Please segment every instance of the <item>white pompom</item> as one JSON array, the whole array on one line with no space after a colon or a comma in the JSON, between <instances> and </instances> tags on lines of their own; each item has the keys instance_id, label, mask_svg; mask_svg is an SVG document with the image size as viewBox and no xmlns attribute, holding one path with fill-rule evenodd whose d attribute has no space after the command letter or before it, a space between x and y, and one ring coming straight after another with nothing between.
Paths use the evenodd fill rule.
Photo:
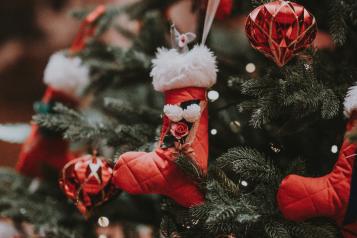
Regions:
<instances>
[{"instance_id":1,"label":"white pompom","mask_svg":"<svg viewBox=\"0 0 357 238\"><path fill-rule=\"evenodd\" d=\"M344 105L344 113L346 117L350 117L351 113L355 110L357 110L357 85L350 87L345 98Z\"/></svg>"},{"instance_id":2,"label":"white pompom","mask_svg":"<svg viewBox=\"0 0 357 238\"><path fill-rule=\"evenodd\" d=\"M174 122L178 122L178 121L182 120L183 116L183 109L180 107L176 105L166 104L168 105L165 105L163 110L165 115L172 121Z\"/></svg>"},{"instance_id":3,"label":"white pompom","mask_svg":"<svg viewBox=\"0 0 357 238\"><path fill-rule=\"evenodd\" d=\"M89 68L83 64L81 59L78 57L69 57L64 54L64 52L58 52L51 56L48 64L44 72L44 82L49 86L56 90L60 91L76 98L78 98L83 92L90 82L89 72Z\"/></svg>"},{"instance_id":4,"label":"white pompom","mask_svg":"<svg viewBox=\"0 0 357 238\"><path fill-rule=\"evenodd\" d=\"M183 112L183 116L185 120L192 123L197 121L200 118L201 114L201 110L200 106L196 104L191 104L193 105L189 105Z\"/></svg>"}]
</instances>

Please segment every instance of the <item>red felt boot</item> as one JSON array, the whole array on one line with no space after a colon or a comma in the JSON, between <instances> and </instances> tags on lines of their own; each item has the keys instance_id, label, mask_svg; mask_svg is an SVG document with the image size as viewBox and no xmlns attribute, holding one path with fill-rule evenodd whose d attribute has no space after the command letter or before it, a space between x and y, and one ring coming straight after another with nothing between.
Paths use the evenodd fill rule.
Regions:
<instances>
[{"instance_id":1,"label":"red felt boot","mask_svg":"<svg viewBox=\"0 0 357 238\"><path fill-rule=\"evenodd\" d=\"M190 51L181 53L174 49L170 50L161 49L153 62L154 67L151 73L155 90L165 93L165 104L162 130L159 142L155 151L149 153L141 152L129 152L121 155L115 166L113 182L119 188L133 194L159 194L168 196L182 206L189 207L203 203L203 196L194 182L179 169L174 162L177 158L177 153L183 153L188 158L192 160L205 172L207 171L208 153L208 116L206 90L216 82L216 67L215 58L206 46L197 46Z\"/></svg>"},{"instance_id":2,"label":"red felt boot","mask_svg":"<svg viewBox=\"0 0 357 238\"><path fill-rule=\"evenodd\" d=\"M78 57L72 58L65 56L62 52L53 55L50 60L46 68L44 76L44 80L48 87L42 100L38 105L38 113L52 113L52 107L57 102L64 104L70 107L78 106L79 96L83 90L89 83L89 69L83 65ZM67 162L73 158L69 151L69 146L67 141L63 140L60 134L41 128L37 125L33 125L31 131L30 135L23 145L16 167L18 171L25 175L33 177L39 177L43 178L55 171L60 171Z\"/></svg>"},{"instance_id":3,"label":"red felt boot","mask_svg":"<svg viewBox=\"0 0 357 238\"><path fill-rule=\"evenodd\" d=\"M277 198L278 204L281 211L286 218L296 221L301 221L315 217L328 217L334 219L341 228L345 238L357 238L357 174L356 151L357 147L346 138L342 145L338 159L331 173L325 176L318 178L310 178L294 175L290 175L283 180L278 191ZM347 133L357 125L357 86L353 86L349 92L345 101L345 112L349 119L346 130Z\"/></svg>"},{"instance_id":4,"label":"red felt boot","mask_svg":"<svg viewBox=\"0 0 357 238\"><path fill-rule=\"evenodd\" d=\"M18 161L16 165L16 170L27 176L44 178L46 175L46 170L49 174L54 171L59 171L72 157L68 149L68 143L59 135L41 128L37 125L33 125L31 131L30 135L25 142L20 153ZM77 104L76 100L60 92L48 87L44 96L41 102L42 105L46 110L50 110L50 106L56 102L60 102L67 105L75 105Z\"/></svg>"}]
</instances>

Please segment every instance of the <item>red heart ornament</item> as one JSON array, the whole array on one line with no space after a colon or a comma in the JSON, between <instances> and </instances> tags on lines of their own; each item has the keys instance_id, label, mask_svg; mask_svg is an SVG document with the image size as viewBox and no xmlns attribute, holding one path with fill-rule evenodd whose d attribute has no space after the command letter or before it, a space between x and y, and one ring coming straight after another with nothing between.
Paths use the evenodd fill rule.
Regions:
<instances>
[{"instance_id":1,"label":"red heart ornament","mask_svg":"<svg viewBox=\"0 0 357 238\"><path fill-rule=\"evenodd\" d=\"M112 166L103 158L90 155L85 155L77 159L71 161L64 166L59 183L61 188L69 199L73 200L81 213L86 216L88 215L88 211L110 199L117 191L111 181L113 174Z\"/></svg>"},{"instance_id":2,"label":"red heart ornament","mask_svg":"<svg viewBox=\"0 0 357 238\"><path fill-rule=\"evenodd\" d=\"M245 31L252 46L269 58L270 58L280 67L286 64L293 56L307 48L311 45L315 38L317 33L317 25L314 16L301 5L287 1L280 0L271 2L258 7L251 12L247 18Z\"/></svg>"}]
</instances>

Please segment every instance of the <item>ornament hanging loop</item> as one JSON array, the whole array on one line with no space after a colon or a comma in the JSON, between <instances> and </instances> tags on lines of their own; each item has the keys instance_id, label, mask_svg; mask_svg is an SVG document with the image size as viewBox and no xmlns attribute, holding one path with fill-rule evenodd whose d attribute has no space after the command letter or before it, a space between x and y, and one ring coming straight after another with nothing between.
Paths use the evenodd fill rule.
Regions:
<instances>
[{"instance_id":1,"label":"ornament hanging loop","mask_svg":"<svg viewBox=\"0 0 357 238\"><path fill-rule=\"evenodd\" d=\"M206 42L208 34L210 30L215 16L220 2L220 0L208 0L206 14L204 23L204 27L203 31L201 44L204 45Z\"/></svg>"},{"instance_id":2,"label":"ornament hanging loop","mask_svg":"<svg viewBox=\"0 0 357 238\"><path fill-rule=\"evenodd\" d=\"M97 149L95 147L92 151L93 160L96 161L98 153Z\"/></svg>"},{"instance_id":3,"label":"ornament hanging loop","mask_svg":"<svg viewBox=\"0 0 357 238\"><path fill-rule=\"evenodd\" d=\"M105 5L100 5L97 7L90 13L87 16L81 24L78 32L69 50L71 54L75 54L79 52L84 48L86 44L86 40L94 35L95 31L95 27L94 23L101 17L102 17L106 10L106 9Z\"/></svg>"}]
</instances>

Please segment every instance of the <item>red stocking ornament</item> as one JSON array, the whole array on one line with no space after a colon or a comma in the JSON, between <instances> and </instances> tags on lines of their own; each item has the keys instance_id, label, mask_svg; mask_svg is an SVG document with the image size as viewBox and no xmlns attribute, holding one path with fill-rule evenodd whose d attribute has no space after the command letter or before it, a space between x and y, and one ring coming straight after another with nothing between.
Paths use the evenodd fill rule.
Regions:
<instances>
[{"instance_id":1,"label":"red stocking ornament","mask_svg":"<svg viewBox=\"0 0 357 238\"><path fill-rule=\"evenodd\" d=\"M59 171L68 161L72 159L72 155L69 153L68 144L61 136L41 128L37 125L33 125L31 131L30 135L25 142L22 147L16 167L16 170L27 176L43 178L47 176L46 171L50 173L54 171ZM77 100L65 94L48 87L42 100L41 104L48 107L55 102L60 102L65 104L74 106L77 105Z\"/></svg>"},{"instance_id":2,"label":"red stocking ornament","mask_svg":"<svg viewBox=\"0 0 357 238\"><path fill-rule=\"evenodd\" d=\"M81 95L89 83L89 69L84 65L79 57L72 56L84 48L86 39L94 33L94 27L93 23L104 13L105 7L101 5L88 15L82 24L78 33L68 53L64 52L57 52L51 57L44 73L44 81L47 86L45 94L40 104L41 106L40 113L51 113L51 108L56 101L72 107L77 106ZM16 169L23 174L32 177L45 177L48 170L60 171L66 163L72 159L68 146L68 142L62 139L61 135L50 133L37 125L33 125L30 135L24 144L20 153L19 160L16 165Z\"/></svg>"},{"instance_id":3,"label":"red stocking ornament","mask_svg":"<svg viewBox=\"0 0 357 238\"><path fill-rule=\"evenodd\" d=\"M315 217L328 217L334 219L340 227L345 238L357 238L357 170L356 155L357 146L345 138L340 150L338 159L333 169L329 174L319 178L310 178L294 175L290 175L283 180L277 194L277 199L279 207L284 216L288 219L296 221L301 221ZM347 134L351 129L357 125L357 86L353 86L350 90L345 100L345 113L349 118L346 130Z\"/></svg>"},{"instance_id":4,"label":"red stocking ornament","mask_svg":"<svg viewBox=\"0 0 357 238\"><path fill-rule=\"evenodd\" d=\"M208 153L208 126L207 89L216 83L216 65L215 58L208 48L202 45L197 45L189 52L186 45L195 35L191 33L180 35L173 31L176 35L177 49L160 49L153 63L154 67L151 73L155 90L163 92L165 97L164 115L161 135L156 149L150 153L142 152L129 152L121 155L115 166L113 182L119 188L131 194L158 194L165 195L173 199L179 204L186 207L197 205L203 203L203 196L193 181L176 166L175 161L179 152L185 154L187 158L191 159L205 172L207 171Z\"/></svg>"}]
</instances>

